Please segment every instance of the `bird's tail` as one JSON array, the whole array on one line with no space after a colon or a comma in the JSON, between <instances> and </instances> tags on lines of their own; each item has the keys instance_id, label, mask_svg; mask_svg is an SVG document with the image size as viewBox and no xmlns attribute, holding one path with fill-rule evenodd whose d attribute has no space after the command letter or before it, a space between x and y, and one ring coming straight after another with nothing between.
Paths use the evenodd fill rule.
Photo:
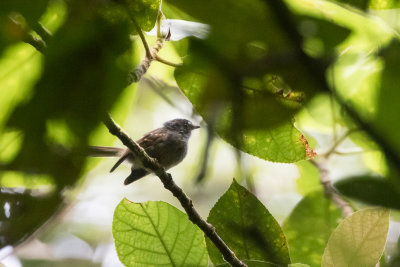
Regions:
<instances>
[{"instance_id":1,"label":"bird's tail","mask_svg":"<svg viewBox=\"0 0 400 267\"><path fill-rule=\"evenodd\" d=\"M119 157L124 154L124 153L126 149L122 148L110 147L94 146L90 146L88 149L88 156L93 157Z\"/></svg>"}]
</instances>

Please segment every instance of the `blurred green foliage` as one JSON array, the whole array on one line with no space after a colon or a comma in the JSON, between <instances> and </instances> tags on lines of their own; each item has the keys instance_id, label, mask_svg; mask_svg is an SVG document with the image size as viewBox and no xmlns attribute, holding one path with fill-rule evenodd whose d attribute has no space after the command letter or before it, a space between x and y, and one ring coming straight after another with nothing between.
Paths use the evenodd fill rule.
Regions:
<instances>
[{"instance_id":1,"label":"blurred green foliage","mask_svg":"<svg viewBox=\"0 0 400 267\"><path fill-rule=\"evenodd\" d=\"M332 203L330 199L326 198L324 194L321 190L317 190L308 194L299 202L286 220L283 225L283 230L287 238L291 259L294 262L298 262L305 263L312 267L316 267L321 266L322 256L330 235L337 226L341 217L341 212L339 208Z\"/></svg>"}]
</instances>

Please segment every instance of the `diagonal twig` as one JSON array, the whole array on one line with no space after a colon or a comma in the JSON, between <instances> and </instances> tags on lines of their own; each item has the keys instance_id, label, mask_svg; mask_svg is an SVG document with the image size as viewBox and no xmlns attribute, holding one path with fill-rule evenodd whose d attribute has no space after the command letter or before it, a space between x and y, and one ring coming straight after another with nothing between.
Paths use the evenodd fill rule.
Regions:
<instances>
[{"instance_id":1,"label":"diagonal twig","mask_svg":"<svg viewBox=\"0 0 400 267\"><path fill-rule=\"evenodd\" d=\"M171 192L179 201L182 206L185 210L190 220L200 228L204 233L214 244L222 254L225 260L233 266L246 266L243 262L238 259L235 254L225 243L217 233L214 226L211 225L202 218L194 207L192 201L178 185L173 181L172 176L161 167L156 160L148 156L146 152L123 131L123 129L114 122L109 114L103 121L110 133L118 137L125 146L129 148L134 155L141 161L144 167L159 177L165 188Z\"/></svg>"},{"instance_id":2,"label":"diagonal twig","mask_svg":"<svg viewBox=\"0 0 400 267\"><path fill-rule=\"evenodd\" d=\"M353 214L353 209L338 193L332 185L331 181L329 177L327 166L326 158L320 158L322 159L318 162L312 159L310 161L318 170L320 174L320 182L323 187L324 191L326 197L330 198L341 210L344 217L347 217Z\"/></svg>"}]
</instances>

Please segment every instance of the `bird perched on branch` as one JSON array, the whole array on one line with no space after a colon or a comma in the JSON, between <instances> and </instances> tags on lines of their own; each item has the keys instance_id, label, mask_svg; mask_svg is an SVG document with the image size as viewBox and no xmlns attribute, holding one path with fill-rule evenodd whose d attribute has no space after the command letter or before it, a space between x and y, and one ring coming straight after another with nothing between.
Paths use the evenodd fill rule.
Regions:
<instances>
[{"instance_id":1,"label":"bird perched on branch","mask_svg":"<svg viewBox=\"0 0 400 267\"><path fill-rule=\"evenodd\" d=\"M138 145L142 147L150 157L155 158L162 167L166 170L179 164L185 157L187 153L188 141L191 135L191 131L201 127L192 124L189 120L183 119L174 119L164 123L163 127L159 128L147 133L140 139L136 141ZM120 157L119 159L111 169L110 172L112 172L123 162L127 160L132 163L131 174L125 179L124 184L127 185L149 174L149 172L144 169L140 160L135 157L132 152L128 149L112 147L91 146L89 150L89 155L93 157Z\"/></svg>"}]
</instances>

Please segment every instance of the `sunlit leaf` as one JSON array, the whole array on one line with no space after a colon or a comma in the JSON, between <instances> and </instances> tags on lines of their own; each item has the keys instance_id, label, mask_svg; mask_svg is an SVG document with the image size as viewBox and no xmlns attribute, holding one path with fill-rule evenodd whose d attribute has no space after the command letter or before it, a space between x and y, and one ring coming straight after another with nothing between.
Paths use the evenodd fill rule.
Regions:
<instances>
[{"instance_id":1,"label":"sunlit leaf","mask_svg":"<svg viewBox=\"0 0 400 267\"><path fill-rule=\"evenodd\" d=\"M124 198L115 209L113 223L113 234L116 246L117 253L122 263L127 267L134 266L206 266L208 260L203 234L200 229L188 220L187 215L167 203L159 201L150 201L143 203L133 203Z\"/></svg>"},{"instance_id":2,"label":"sunlit leaf","mask_svg":"<svg viewBox=\"0 0 400 267\"><path fill-rule=\"evenodd\" d=\"M278 223L260 201L252 194L234 180L228 190L218 201L213 207L207 220L216 227L217 232L225 242L235 253L239 259L263 261L280 265L286 265L290 263L289 255L285 237ZM211 259L214 265L223 264L224 262L223 258L219 251L210 240L206 239L207 247Z\"/></svg>"},{"instance_id":3,"label":"sunlit leaf","mask_svg":"<svg viewBox=\"0 0 400 267\"><path fill-rule=\"evenodd\" d=\"M368 176L361 176L357 177L353 177L341 180L335 183L335 187L343 194L347 196L370 204L383 206L389 208L400 209L400 189L397 184L393 184L387 179Z\"/></svg>"},{"instance_id":4,"label":"sunlit leaf","mask_svg":"<svg viewBox=\"0 0 400 267\"><path fill-rule=\"evenodd\" d=\"M291 261L305 263L313 267L317 267L321 266L322 256L330 235L338 224L341 217L341 211L332 203L330 199L326 198L322 191L316 191L305 196L296 206L282 226L287 239L289 246Z\"/></svg>"},{"instance_id":5,"label":"sunlit leaf","mask_svg":"<svg viewBox=\"0 0 400 267\"><path fill-rule=\"evenodd\" d=\"M322 267L337 266L347 266L351 267L368 266L375 266L381 256L383 250L385 245L389 224L389 210L378 208L371 208L362 210L355 213L341 222L332 234L329 240L323 256Z\"/></svg>"},{"instance_id":6,"label":"sunlit leaf","mask_svg":"<svg viewBox=\"0 0 400 267\"><path fill-rule=\"evenodd\" d=\"M248 153L263 159L275 162L294 162L313 157L314 155L305 138L290 122L282 123L291 113L290 108L284 108L274 96L266 91L264 95L260 93L254 92L248 94L244 94L242 99L243 103L242 115L243 121L237 122L245 129L242 129L242 144L239 148ZM219 114L216 127L217 132L228 142L236 146L235 141L232 137L235 128L231 127L230 120L241 120L235 116L233 110L235 104L232 104L228 91L220 89L226 81L216 73L213 73L214 81L210 84L204 74L198 73L182 68L178 68L175 72L175 77L179 86L202 116L207 120L215 120L216 114ZM203 93L203 87L207 89ZM206 64L197 62L197 64Z\"/></svg>"}]
</instances>

